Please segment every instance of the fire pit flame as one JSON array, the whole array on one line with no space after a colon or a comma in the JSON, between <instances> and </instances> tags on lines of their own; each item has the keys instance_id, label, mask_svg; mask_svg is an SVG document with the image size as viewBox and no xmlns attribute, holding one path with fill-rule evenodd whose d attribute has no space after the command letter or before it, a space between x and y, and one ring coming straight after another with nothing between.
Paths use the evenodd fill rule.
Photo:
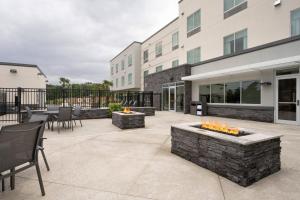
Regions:
<instances>
[{"instance_id":1,"label":"fire pit flame","mask_svg":"<svg viewBox=\"0 0 300 200\"><path fill-rule=\"evenodd\" d=\"M224 123L205 121L201 124L201 128L214 131L227 134L234 135L239 135L240 131L238 128L233 128L228 126L228 125Z\"/></svg>"},{"instance_id":2,"label":"fire pit flame","mask_svg":"<svg viewBox=\"0 0 300 200\"><path fill-rule=\"evenodd\" d=\"M131 112L130 108L129 107L125 107L123 111L123 113L128 114L132 113Z\"/></svg>"}]
</instances>

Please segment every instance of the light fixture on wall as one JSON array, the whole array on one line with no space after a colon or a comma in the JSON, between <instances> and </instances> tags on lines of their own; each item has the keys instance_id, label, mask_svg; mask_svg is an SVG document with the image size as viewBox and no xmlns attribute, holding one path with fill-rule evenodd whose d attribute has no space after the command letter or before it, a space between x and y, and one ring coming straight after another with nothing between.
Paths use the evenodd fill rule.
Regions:
<instances>
[{"instance_id":1,"label":"light fixture on wall","mask_svg":"<svg viewBox=\"0 0 300 200\"><path fill-rule=\"evenodd\" d=\"M10 69L10 73L16 74L17 72L17 70L15 69Z\"/></svg>"},{"instance_id":2,"label":"light fixture on wall","mask_svg":"<svg viewBox=\"0 0 300 200\"><path fill-rule=\"evenodd\" d=\"M281 5L281 0L275 0L274 5L276 7Z\"/></svg>"},{"instance_id":3,"label":"light fixture on wall","mask_svg":"<svg viewBox=\"0 0 300 200\"><path fill-rule=\"evenodd\" d=\"M273 83L266 81L264 81L260 83L262 86L271 86L272 84Z\"/></svg>"}]
</instances>

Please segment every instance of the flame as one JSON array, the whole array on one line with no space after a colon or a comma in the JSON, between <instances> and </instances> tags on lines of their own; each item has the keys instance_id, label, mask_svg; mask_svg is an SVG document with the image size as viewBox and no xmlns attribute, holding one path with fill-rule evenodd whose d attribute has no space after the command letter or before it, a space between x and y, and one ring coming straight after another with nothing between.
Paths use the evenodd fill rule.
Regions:
<instances>
[{"instance_id":1,"label":"flame","mask_svg":"<svg viewBox=\"0 0 300 200\"><path fill-rule=\"evenodd\" d=\"M123 111L123 113L127 114L131 113L131 111L129 107L125 107Z\"/></svg>"},{"instance_id":2,"label":"flame","mask_svg":"<svg viewBox=\"0 0 300 200\"><path fill-rule=\"evenodd\" d=\"M228 126L227 124L213 121L205 121L201 124L201 128L207 129L209 130L216 131L232 135L238 135L240 131L238 128L233 128Z\"/></svg>"}]
</instances>

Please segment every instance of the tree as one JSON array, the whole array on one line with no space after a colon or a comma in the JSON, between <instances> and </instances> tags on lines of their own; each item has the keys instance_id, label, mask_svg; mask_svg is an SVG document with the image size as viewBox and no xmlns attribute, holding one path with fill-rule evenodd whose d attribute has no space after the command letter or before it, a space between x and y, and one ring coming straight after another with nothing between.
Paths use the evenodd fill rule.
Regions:
<instances>
[{"instance_id":1,"label":"tree","mask_svg":"<svg viewBox=\"0 0 300 200\"><path fill-rule=\"evenodd\" d=\"M69 86L70 84L70 80L66 78L62 77L60 77L59 80L59 82L63 88L65 88Z\"/></svg>"},{"instance_id":2,"label":"tree","mask_svg":"<svg viewBox=\"0 0 300 200\"><path fill-rule=\"evenodd\" d=\"M106 80L105 79L101 85L103 90L109 90L112 85L113 85L111 81Z\"/></svg>"}]
</instances>

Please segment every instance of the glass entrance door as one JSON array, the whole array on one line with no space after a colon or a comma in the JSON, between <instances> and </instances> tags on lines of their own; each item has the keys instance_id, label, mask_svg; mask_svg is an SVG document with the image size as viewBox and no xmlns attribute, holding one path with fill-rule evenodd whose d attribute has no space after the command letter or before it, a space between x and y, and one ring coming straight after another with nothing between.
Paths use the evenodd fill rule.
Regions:
<instances>
[{"instance_id":1,"label":"glass entrance door","mask_svg":"<svg viewBox=\"0 0 300 200\"><path fill-rule=\"evenodd\" d=\"M276 120L278 123L295 124L300 124L299 107L299 77L297 76L288 76L281 78L277 78L277 100L276 105L277 103L276 110Z\"/></svg>"},{"instance_id":2,"label":"glass entrance door","mask_svg":"<svg viewBox=\"0 0 300 200\"><path fill-rule=\"evenodd\" d=\"M170 87L169 90L169 107L170 105L169 110L171 111L175 111L176 105L176 101L175 97L176 98L175 96L176 92L176 88L174 87Z\"/></svg>"}]
</instances>

